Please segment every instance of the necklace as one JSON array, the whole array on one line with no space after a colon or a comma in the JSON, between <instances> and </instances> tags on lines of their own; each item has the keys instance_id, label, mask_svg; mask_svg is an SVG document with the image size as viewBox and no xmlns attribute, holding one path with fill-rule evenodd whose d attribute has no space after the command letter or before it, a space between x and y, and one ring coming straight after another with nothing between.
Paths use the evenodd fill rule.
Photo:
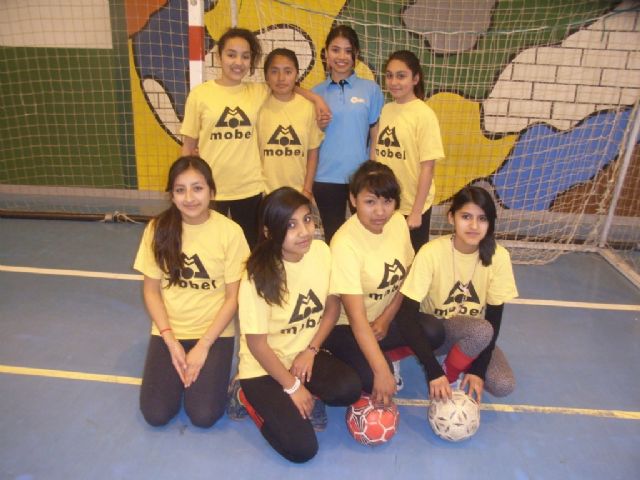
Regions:
<instances>
[{"instance_id":1,"label":"necklace","mask_svg":"<svg viewBox=\"0 0 640 480\"><path fill-rule=\"evenodd\" d=\"M454 316L459 314L461 310L463 305L471 295L470 290L470 285L473 278L480 259L479 254L470 277L467 283L463 283L463 280L458 280L463 297L461 301L456 301L456 306L454 312ZM456 282L457 274L455 261L454 234L451 238L452 267L453 268L454 286ZM454 295L454 300L456 297Z\"/></svg>"}]
</instances>

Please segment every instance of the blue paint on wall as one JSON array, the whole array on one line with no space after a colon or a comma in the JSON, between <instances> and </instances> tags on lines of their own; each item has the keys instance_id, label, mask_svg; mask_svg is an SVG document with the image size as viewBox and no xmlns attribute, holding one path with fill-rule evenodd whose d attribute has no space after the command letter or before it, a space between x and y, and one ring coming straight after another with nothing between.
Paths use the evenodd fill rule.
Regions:
<instances>
[{"instance_id":1,"label":"blue paint on wall","mask_svg":"<svg viewBox=\"0 0 640 480\"><path fill-rule=\"evenodd\" d=\"M560 132L545 124L535 125L522 133L508 158L503 165L492 177L496 192L505 207L513 209L533 211L543 211L548 209L559 194L576 185L592 178L604 167L615 159L620 148L630 115L630 108L622 111L608 111L600 112L586 119L572 130Z\"/></svg>"}]
</instances>

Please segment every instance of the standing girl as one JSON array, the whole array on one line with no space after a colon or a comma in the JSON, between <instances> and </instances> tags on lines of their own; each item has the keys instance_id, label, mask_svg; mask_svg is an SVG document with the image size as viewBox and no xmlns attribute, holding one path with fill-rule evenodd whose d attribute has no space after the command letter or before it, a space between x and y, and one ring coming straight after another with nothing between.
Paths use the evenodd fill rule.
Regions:
<instances>
[{"instance_id":1,"label":"standing girl","mask_svg":"<svg viewBox=\"0 0 640 480\"><path fill-rule=\"evenodd\" d=\"M356 32L350 27L342 25L334 28L328 34L325 45L326 60L329 76L325 81L313 88L315 92L323 97L331 109L332 119L325 131L325 138L320 148L318 169L313 189L313 194L319 209L325 234L325 240L329 243L334 234L344 221L348 196L348 179L361 163L375 156L374 146L378 120L384 101L381 90L375 82L360 78L354 72L355 63L360 51L359 42Z\"/></svg>"},{"instance_id":2,"label":"standing girl","mask_svg":"<svg viewBox=\"0 0 640 480\"><path fill-rule=\"evenodd\" d=\"M199 157L180 157L170 168L167 189L171 196L172 206L152 220L145 230L133 267L144 274L143 294L146 306L152 321L151 334L141 386L140 405L145 421L154 426L164 425L178 413L183 397L185 410L194 425L205 428L212 426L224 411L234 345L234 327L231 321L237 310L237 295L244 262L249 252L241 228L226 217L208 208L216 190L210 167Z\"/></svg>"},{"instance_id":3,"label":"standing girl","mask_svg":"<svg viewBox=\"0 0 640 480\"><path fill-rule=\"evenodd\" d=\"M331 258L329 249L325 243L313 238L315 227L311 213L309 199L290 187L282 187L266 196L261 207L260 220L260 238L247 263L247 274L241 281L239 315L241 332L239 374L241 388L239 398L252 416L264 437L277 452L292 462L306 462L317 453L318 444L310 418L314 409L314 396L331 405L346 406L356 401L360 395L361 385L355 372L345 364L320 348L334 325L339 312L339 299L328 295Z\"/></svg>"},{"instance_id":4,"label":"standing girl","mask_svg":"<svg viewBox=\"0 0 640 480\"><path fill-rule=\"evenodd\" d=\"M256 244L257 236L256 214L264 187L255 127L259 110L271 91L265 83L242 83L243 79L248 73L252 74L261 55L261 46L254 34L247 29L231 28L218 40L218 52L221 64L221 75L218 79L205 82L192 90L187 99L184 119L180 132L183 136L182 155L198 154L209 163L219 186L215 208L224 215L228 215L241 226L251 247ZM297 87L296 92L312 97L319 110L327 111L321 98Z\"/></svg>"},{"instance_id":5,"label":"standing girl","mask_svg":"<svg viewBox=\"0 0 640 480\"><path fill-rule=\"evenodd\" d=\"M355 171L350 184L350 200L356 211L338 230L331 243L332 259L331 284L330 293L340 295L344 307L336 326L325 343L326 348L355 369L361 378L364 390L371 393L375 403L388 405L396 390L396 384L390 363L382 352L407 345L397 327L396 317L402 301L399 291L414 257L406 221L396 210L399 202L400 189L394 174L386 165L373 161L366 161ZM438 337L443 337L437 331L427 332L430 340L439 345Z\"/></svg>"},{"instance_id":6,"label":"standing girl","mask_svg":"<svg viewBox=\"0 0 640 480\"><path fill-rule=\"evenodd\" d=\"M410 230L412 244L416 252L428 241L432 203L435 195L435 187L433 181L435 162L445 157L438 122L435 112L424 102L424 88L423 73L418 58L411 51L403 50L392 53L385 66L386 86L395 101L385 105L381 113L379 130L375 150L377 160L388 165L394 172L402 189L399 212L405 217Z\"/></svg>"},{"instance_id":7,"label":"standing girl","mask_svg":"<svg viewBox=\"0 0 640 480\"><path fill-rule=\"evenodd\" d=\"M449 223L454 227L454 233L431 241L419 251L401 291L406 298L402 309L408 312L399 322L402 333L424 367L428 378L430 399L440 399L451 396L450 383L455 382L461 373L465 373L461 386L480 401L484 390L498 397L509 395L515 387L514 375L502 351L496 344L501 325L504 303L518 295L508 251L496 243L494 235L496 216L496 207L489 193L480 187L472 186L464 188L454 196L448 215ZM440 321L444 328L446 341L439 348L431 343L419 327L421 321ZM434 353L447 355L442 369L435 359Z\"/></svg>"},{"instance_id":8,"label":"standing girl","mask_svg":"<svg viewBox=\"0 0 640 480\"><path fill-rule=\"evenodd\" d=\"M318 161L318 148L324 136L317 124L313 104L295 92L299 69L298 60L295 53L289 49L279 48L270 52L264 63L265 78L271 90L271 94L260 110L258 122L258 139L266 190L270 192L282 186L290 186L303 193L307 198L312 198L312 189Z\"/></svg>"}]
</instances>

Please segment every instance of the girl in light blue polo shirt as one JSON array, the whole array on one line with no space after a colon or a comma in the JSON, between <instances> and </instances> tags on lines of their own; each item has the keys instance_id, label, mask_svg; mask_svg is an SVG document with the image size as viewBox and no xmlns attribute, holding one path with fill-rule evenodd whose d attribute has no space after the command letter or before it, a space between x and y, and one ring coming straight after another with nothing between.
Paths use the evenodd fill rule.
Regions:
<instances>
[{"instance_id":1,"label":"girl in light blue polo shirt","mask_svg":"<svg viewBox=\"0 0 640 480\"><path fill-rule=\"evenodd\" d=\"M327 68L329 75L326 80L313 88L313 92L321 95L332 111L332 118L325 130L325 138L320 147L319 160L313 191L323 224L326 242L330 242L332 236L344 221L348 196L348 181L353 172L366 160L375 157L375 151L371 150L373 143L369 140L377 137L377 123L385 100L380 88L374 81L360 78L354 73L354 66L360 51L359 42L356 32L349 26L342 25L330 30L325 45Z\"/></svg>"}]
</instances>

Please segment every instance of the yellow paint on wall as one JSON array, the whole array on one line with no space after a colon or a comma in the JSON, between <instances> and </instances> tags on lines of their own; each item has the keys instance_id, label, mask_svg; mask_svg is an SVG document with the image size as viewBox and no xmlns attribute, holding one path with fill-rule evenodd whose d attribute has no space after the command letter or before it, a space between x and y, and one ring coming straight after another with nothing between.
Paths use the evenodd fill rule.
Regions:
<instances>
[{"instance_id":1,"label":"yellow paint on wall","mask_svg":"<svg viewBox=\"0 0 640 480\"><path fill-rule=\"evenodd\" d=\"M131 40L129 40L130 81L131 80L134 126L135 150L139 190L145 190L164 191L169 168L173 161L179 157L181 146L163 129L147 101L141 87L141 81L135 68Z\"/></svg>"},{"instance_id":2,"label":"yellow paint on wall","mask_svg":"<svg viewBox=\"0 0 640 480\"><path fill-rule=\"evenodd\" d=\"M435 203L439 203L449 198L471 181L488 176L496 170L505 160L517 139L519 135L510 135L494 140L486 137L481 129L481 120L480 103L468 100L456 94L448 93L439 93L428 99L427 103L435 112L439 120L446 158L438 164L435 173L436 194Z\"/></svg>"}]
</instances>

